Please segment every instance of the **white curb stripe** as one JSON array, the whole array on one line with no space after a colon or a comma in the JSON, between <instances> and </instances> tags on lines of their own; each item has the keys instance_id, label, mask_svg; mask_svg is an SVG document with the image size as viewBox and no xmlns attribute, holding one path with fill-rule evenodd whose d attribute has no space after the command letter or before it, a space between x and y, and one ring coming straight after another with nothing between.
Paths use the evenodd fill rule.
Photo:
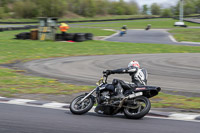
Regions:
<instances>
[{"instance_id":1,"label":"white curb stripe","mask_svg":"<svg viewBox=\"0 0 200 133\"><path fill-rule=\"evenodd\" d=\"M187 43L196 44L200 45L200 43L198 42L193 42L181 41L181 43Z\"/></svg>"},{"instance_id":2,"label":"white curb stripe","mask_svg":"<svg viewBox=\"0 0 200 133\"><path fill-rule=\"evenodd\" d=\"M169 118L171 118L183 120L193 120L197 117L200 116L200 115L194 114L183 114L175 113L170 115L169 114Z\"/></svg>"},{"instance_id":3,"label":"white curb stripe","mask_svg":"<svg viewBox=\"0 0 200 133\"><path fill-rule=\"evenodd\" d=\"M167 36L174 42L177 42L175 38L171 35Z\"/></svg>"},{"instance_id":4,"label":"white curb stripe","mask_svg":"<svg viewBox=\"0 0 200 133\"><path fill-rule=\"evenodd\" d=\"M64 106L69 106L69 104L61 103L54 102L50 103L44 104L41 106L47 107L58 108L62 108Z\"/></svg>"},{"instance_id":5,"label":"white curb stripe","mask_svg":"<svg viewBox=\"0 0 200 133\"><path fill-rule=\"evenodd\" d=\"M112 34L112 35L102 39L100 40L105 40L110 38L120 33L121 32L119 32Z\"/></svg>"},{"instance_id":6,"label":"white curb stripe","mask_svg":"<svg viewBox=\"0 0 200 133\"><path fill-rule=\"evenodd\" d=\"M15 100L11 100L6 103L15 104L24 104L28 102L32 102L37 100L22 99L13 99Z\"/></svg>"}]
</instances>

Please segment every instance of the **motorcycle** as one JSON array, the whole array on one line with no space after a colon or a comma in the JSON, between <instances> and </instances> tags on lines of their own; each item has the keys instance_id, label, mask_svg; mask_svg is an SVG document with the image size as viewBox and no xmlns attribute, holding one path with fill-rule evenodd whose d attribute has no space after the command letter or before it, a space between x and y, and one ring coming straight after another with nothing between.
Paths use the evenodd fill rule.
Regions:
<instances>
[{"instance_id":1,"label":"motorcycle","mask_svg":"<svg viewBox=\"0 0 200 133\"><path fill-rule=\"evenodd\" d=\"M127 31L125 29L121 29L120 33L119 34L120 38L121 37L125 34L126 34Z\"/></svg>"},{"instance_id":2,"label":"motorcycle","mask_svg":"<svg viewBox=\"0 0 200 133\"><path fill-rule=\"evenodd\" d=\"M104 73L103 71L103 76L97 83L97 87L90 92L79 96L72 100L70 104L70 111L74 114L80 115L88 112L94 106L95 102L97 105L94 111L99 114L110 115L115 115L119 113L124 113L124 114L127 118L134 119L140 119L144 117L149 112L151 107L151 103L149 99L150 98L157 95L161 89L160 87L150 86L137 86L137 87L126 90L124 90L123 95L124 96L118 96L118 94L116 94L116 90L115 85L107 83L108 76L105 71ZM92 94L96 91L96 95Z\"/></svg>"}]
</instances>

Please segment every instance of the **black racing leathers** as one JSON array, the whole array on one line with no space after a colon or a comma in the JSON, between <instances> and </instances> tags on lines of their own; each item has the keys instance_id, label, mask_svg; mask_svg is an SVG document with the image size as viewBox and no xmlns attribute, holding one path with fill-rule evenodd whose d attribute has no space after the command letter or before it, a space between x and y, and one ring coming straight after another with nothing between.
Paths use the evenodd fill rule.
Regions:
<instances>
[{"instance_id":1,"label":"black racing leathers","mask_svg":"<svg viewBox=\"0 0 200 133\"><path fill-rule=\"evenodd\" d=\"M147 73L145 69L140 69L137 67L129 66L131 67L126 68L122 68L114 70L109 70L110 72L110 74L122 74L127 73L131 76L132 82L133 83L125 83L124 81L116 79L113 80L113 84L119 87L116 88L119 88L128 89L138 86L146 85L147 83Z\"/></svg>"}]
</instances>

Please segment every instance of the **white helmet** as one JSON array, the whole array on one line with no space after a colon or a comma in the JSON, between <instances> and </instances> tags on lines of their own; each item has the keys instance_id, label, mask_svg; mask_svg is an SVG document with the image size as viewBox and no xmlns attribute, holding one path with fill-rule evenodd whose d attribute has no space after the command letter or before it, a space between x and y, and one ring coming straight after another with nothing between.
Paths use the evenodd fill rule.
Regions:
<instances>
[{"instance_id":1,"label":"white helmet","mask_svg":"<svg viewBox=\"0 0 200 133\"><path fill-rule=\"evenodd\" d=\"M140 68L139 62L137 61L131 61L128 65L129 68L131 66Z\"/></svg>"}]
</instances>

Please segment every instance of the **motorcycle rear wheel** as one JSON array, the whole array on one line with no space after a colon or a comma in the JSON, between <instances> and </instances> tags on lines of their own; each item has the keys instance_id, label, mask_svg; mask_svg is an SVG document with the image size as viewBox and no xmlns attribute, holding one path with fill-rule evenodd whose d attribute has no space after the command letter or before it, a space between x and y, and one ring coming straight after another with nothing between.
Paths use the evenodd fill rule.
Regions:
<instances>
[{"instance_id":1,"label":"motorcycle rear wheel","mask_svg":"<svg viewBox=\"0 0 200 133\"><path fill-rule=\"evenodd\" d=\"M144 117L150 110L151 106L151 104L149 99L143 96L138 97L134 98L132 103L128 103L127 105L128 106L124 108L124 114L127 118L132 119L140 119Z\"/></svg>"},{"instance_id":2,"label":"motorcycle rear wheel","mask_svg":"<svg viewBox=\"0 0 200 133\"><path fill-rule=\"evenodd\" d=\"M86 113L93 107L94 103L93 99L91 97L87 97L83 102L79 103L85 96L86 95L81 95L77 97L71 102L70 106L70 110L73 114L77 114L80 115Z\"/></svg>"}]
</instances>

